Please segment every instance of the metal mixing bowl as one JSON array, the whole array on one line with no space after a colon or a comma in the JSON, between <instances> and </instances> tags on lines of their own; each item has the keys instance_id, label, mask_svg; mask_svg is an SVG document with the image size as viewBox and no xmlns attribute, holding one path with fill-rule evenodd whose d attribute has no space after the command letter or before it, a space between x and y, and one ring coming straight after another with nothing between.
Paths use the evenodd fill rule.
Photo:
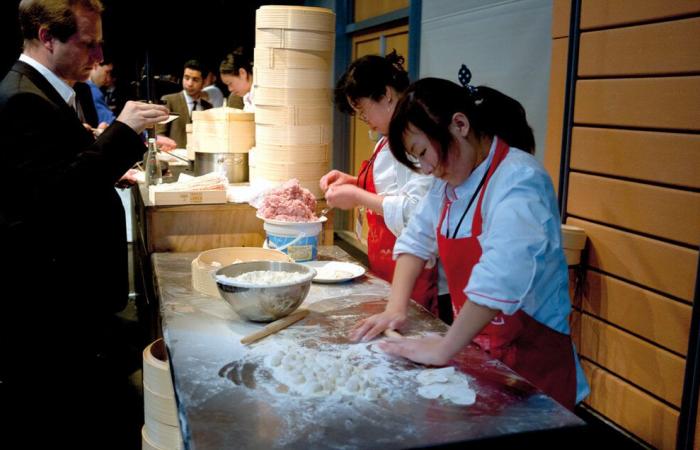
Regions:
<instances>
[{"instance_id":1,"label":"metal mixing bowl","mask_svg":"<svg viewBox=\"0 0 700 450\"><path fill-rule=\"evenodd\" d=\"M252 321L267 322L289 315L301 304L307 295L316 272L313 268L301 264L290 262L266 261L250 261L233 264L217 270L215 277L218 289L222 297L242 318ZM283 283L271 285L254 285L248 282L242 282L223 279L218 276L234 277L252 271L277 271L299 273L303 274L302 280L291 283Z\"/></svg>"}]
</instances>

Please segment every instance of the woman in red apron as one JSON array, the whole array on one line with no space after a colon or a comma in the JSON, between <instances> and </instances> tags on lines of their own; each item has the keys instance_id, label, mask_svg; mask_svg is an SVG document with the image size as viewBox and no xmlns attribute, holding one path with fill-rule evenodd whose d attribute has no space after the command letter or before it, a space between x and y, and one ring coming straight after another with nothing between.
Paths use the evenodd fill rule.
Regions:
<instances>
[{"instance_id":1,"label":"woman in red apron","mask_svg":"<svg viewBox=\"0 0 700 450\"><path fill-rule=\"evenodd\" d=\"M358 324L351 339L370 339L387 328L400 327L406 320L406 293L421 263L430 256L431 242L425 243L426 230L435 230L431 234L446 272L455 320L447 335L420 339L392 339L381 345L383 350L424 364L444 365L470 341L508 365L546 393L570 409L587 394L588 389L571 341L568 324L569 304L567 267L561 247L560 224L553 187L544 169L529 153L534 152L534 139L521 104L497 91L483 86L475 88L468 85L468 70L464 65L460 75L466 75L462 87L446 80L424 79L411 86L398 106L391 123L390 139L395 157L405 165L416 168L417 159L421 171L441 179L427 195L431 201L424 202L395 246L394 252L398 257L390 299L385 311Z\"/></svg>"},{"instance_id":2,"label":"woman in red apron","mask_svg":"<svg viewBox=\"0 0 700 450\"><path fill-rule=\"evenodd\" d=\"M344 209L359 207L366 210L368 227L367 239L369 267L377 275L391 283L395 265L392 255L394 244L421 198L433 183L433 179L416 173L397 162L389 149L387 138L383 137L378 142L370 159L363 162L357 177L333 170L320 179L320 183L329 206ZM356 114L369 125L372 131L387 135L391 117L400 94L408 85L408 76L402 66L403 60L395 51L385 57L371 55L355 60L337 83L334 100L341 111ZM411 295L413 299L437 316L438 312L437 293L437 268L433 267L421 271Z\"/></svg>"}]
</instances>

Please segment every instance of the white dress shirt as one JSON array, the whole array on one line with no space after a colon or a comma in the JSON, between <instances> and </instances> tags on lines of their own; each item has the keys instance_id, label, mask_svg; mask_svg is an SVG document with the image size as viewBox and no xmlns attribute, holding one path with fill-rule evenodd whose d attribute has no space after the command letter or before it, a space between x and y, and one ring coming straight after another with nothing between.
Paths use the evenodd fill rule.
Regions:
<instances>
[{"instance_id":1,"label":"white dress shirt","mask_svg":"<svg viewBox=\"0 0 700 450\"><path fill-rule=\"evenodd\" d=\"M74 89L42 64L26 54L21 54L18 59L23 62L31 66L39 72L51 85L55 89L68 105L77 111L76 106L76 95Z\"/></svg>"}]
</instances>

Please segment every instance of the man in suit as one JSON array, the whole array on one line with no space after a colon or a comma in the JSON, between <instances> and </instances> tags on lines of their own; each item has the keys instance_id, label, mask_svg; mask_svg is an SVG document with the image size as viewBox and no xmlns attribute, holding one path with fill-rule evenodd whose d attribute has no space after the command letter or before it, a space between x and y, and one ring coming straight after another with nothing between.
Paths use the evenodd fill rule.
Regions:
<instances>
[{"instance_id":1,"label":"man in suit","mask_svg":"<svg viewBox=\"0 0 700 450\"><path fill-rule=\"evenodd\" d=\"M23 54L0 83L0 131L5 169L0 181L0 247L7 261L0 277L4 292L0 328L0 402L7 413L4 431L44 449L60 441L72 448L129 448L138 443L138 410L129 409L130 391L121 355L128 345L121 340L119 324L114 314L126 305L128 293L127 254L123 207L113 185L146 151L140 134L144 129L166 119L169 111L164 106L128 101L118 119L96 139L83 126L74 109L75 93L70 85L87 78L94 63L102 60L101 4L99 0L22 0L18 9L23 38Z\"/></svg>"},{"instance_id":2,"label":"man in suit","mask_svg":"<svg viewBox=\"0 0 700 450\"><path fill-rule=\"evenodd\" d=\"M208 73L200 63L196 60L190 60L185 63L182 84L183 90L180 92L163 96L161 99L171 112L180 115L177 119L167 124L158 126L156 130L158 134L164 135L174 140L177 144L177 148L186 148L186 124L191 123L191 116L193 110L201 111L209 109L213 106L203 98L202 94L204 86L204 79Z\"/></svg>"}]
</instances>

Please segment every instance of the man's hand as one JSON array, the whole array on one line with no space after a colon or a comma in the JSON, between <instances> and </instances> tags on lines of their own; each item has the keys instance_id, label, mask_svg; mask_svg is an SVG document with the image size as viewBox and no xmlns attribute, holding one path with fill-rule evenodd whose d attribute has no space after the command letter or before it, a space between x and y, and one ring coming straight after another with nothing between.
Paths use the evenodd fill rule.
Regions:
<instances>
[{"instance_id":1,"label":"man's hand","mask_svg":"<svg viewBox=\"0 0 700 450\"><path fill-rule=\"evenodd\" d=\"M165 106L134 101L128 101L125 105L117 120L127 125L139 134L147 128L152 127L168 118L169 111Z\"/></svg>"},{"instance_id":2,"label":"man's hand","mask_svg":"<svg viewBox=\"0 0 700 450\"><path fill-rule=\"evenodd\" d=\"M166 136L162 135L156 135L156 144L159 149L166 152L169 152L177 148L177 142L172 139Z\"/></svg>"}]
</instances>

